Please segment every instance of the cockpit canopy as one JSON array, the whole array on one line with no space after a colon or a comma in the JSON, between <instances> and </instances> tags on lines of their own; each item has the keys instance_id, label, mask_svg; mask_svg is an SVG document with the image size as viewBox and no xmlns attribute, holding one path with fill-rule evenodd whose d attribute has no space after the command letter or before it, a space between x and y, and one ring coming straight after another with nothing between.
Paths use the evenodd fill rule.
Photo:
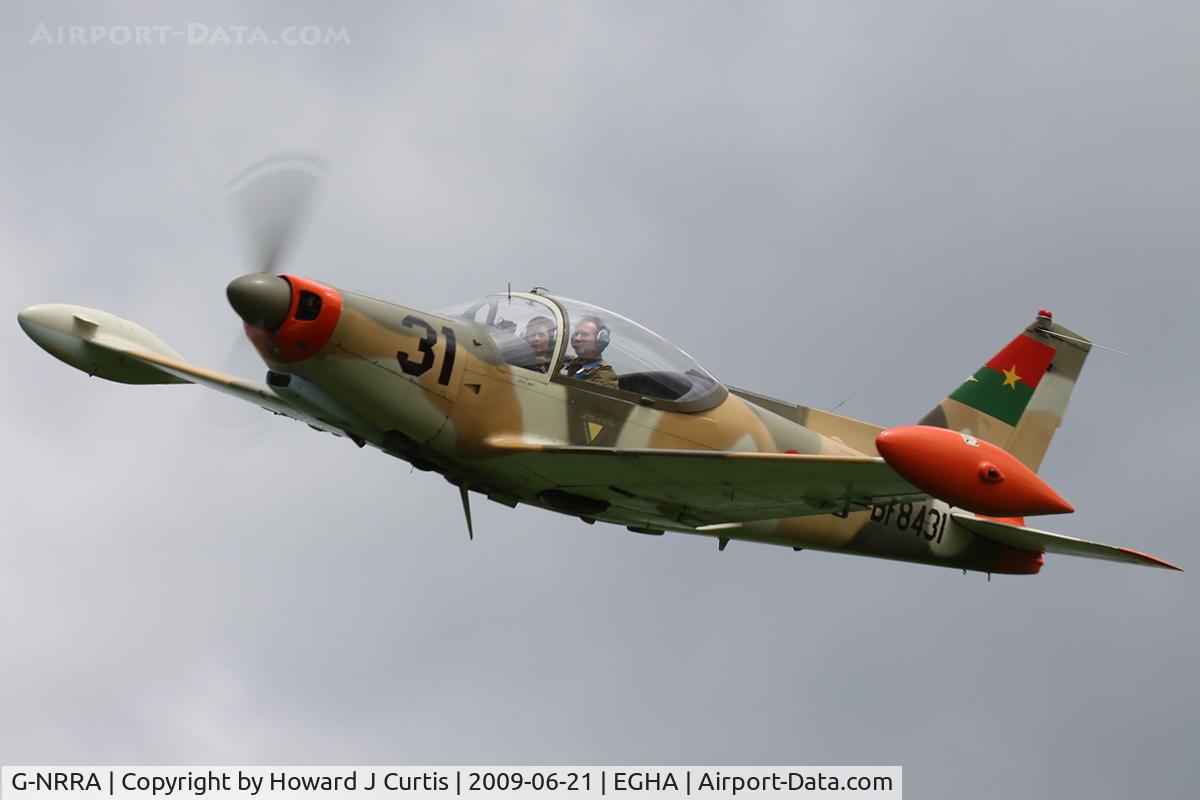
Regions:
<instances>
[{"instance_id":1,"label":"cockpit canopy","mask_svg":"<svg viewBox=\"0 0 1200 800\"><path fill-rule=\"evenodd\" d=\"M519 368L549 374L552 379L669 403L691 403L714 395L722 386L684 351L637 323L600 307L567 298L528 293L493 295L439 312L474 322L491 338L506 363ZM597 364L608 366L615 375L615 388L611 377L602 384L582 376L594 371ZM583 334L573 340L573 334L582 328Z\"/></svg>"}]
</instances>

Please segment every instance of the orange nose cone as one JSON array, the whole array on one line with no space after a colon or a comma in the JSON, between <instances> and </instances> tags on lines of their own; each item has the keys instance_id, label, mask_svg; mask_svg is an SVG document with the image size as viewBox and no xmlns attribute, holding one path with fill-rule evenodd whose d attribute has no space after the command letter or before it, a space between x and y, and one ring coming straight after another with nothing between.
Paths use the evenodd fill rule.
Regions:
<instances>
[{"instance_id":1,"label":"orange nose cone","mask_svg":"<svg viewBox=\"0 0 1200 800\"><path fill-rule=\"evenodd\" d=\"M1074 508L1031 470L1008 452L983 440L947 429L915 425L888 429L877 435L876 446L881 456L899 474L918 488L955 506L990 516L1019 516L1073 512Z\"/></svg>"}]
</instances>

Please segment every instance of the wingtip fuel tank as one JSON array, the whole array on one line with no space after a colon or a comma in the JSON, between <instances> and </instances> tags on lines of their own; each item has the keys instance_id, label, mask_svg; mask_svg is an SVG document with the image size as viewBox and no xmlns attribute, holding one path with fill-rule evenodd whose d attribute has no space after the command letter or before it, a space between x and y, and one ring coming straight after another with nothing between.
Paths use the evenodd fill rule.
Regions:
<instances>
[{"instance_id":1,"label":"wingtip fuel tank","mask_svg":"<svg viewBox=\"0 0 1200 800\"><path fill-rule=\"evenodd\" d=\"M112 381L130 384L162 384L187 382L154 367L125 356L119 351L129 348L175 359L183 358L151 332L136 324L101 310L66 304L41 304L27 307L18 313L18 324L34 342L56 358L86 373Z\"/></svg>"},{"instance_id":2,"label":"wingtip fuel tank","mask_svg":"<svg viewBox=\"0 0 1200 800\"><path fill-rule=\"evenodd\" d=\"M910 425L887 429L877 435L876 444L879 453L889 465L915 486L955 506L988 516L1011 517L1074 512L1074 508L1030 469L1010 453L995 445L965 433L925 425Z\"/></svg>"}]
</instances>

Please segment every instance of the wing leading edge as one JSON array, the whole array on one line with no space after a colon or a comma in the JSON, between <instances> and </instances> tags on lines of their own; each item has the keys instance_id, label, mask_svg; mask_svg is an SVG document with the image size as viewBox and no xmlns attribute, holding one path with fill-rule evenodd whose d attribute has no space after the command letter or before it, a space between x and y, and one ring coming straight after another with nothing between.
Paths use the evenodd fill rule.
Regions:
<instances>
[{"instance_id":1,"label":"wing leading edge","mask_svg":"<svg viewBox=\"0 0 1200 800\"><path fill-rule=\"evenodd\" d=\"M186 382L200 385L255 404L268 411L303 422L314 428L343 436L343 430L316 417L305 414L282 398L266 385L222 373L177 359L142 351L117 344L101 345L126 357L154 367L167 374Z\"/></svg>"}]
</instances>

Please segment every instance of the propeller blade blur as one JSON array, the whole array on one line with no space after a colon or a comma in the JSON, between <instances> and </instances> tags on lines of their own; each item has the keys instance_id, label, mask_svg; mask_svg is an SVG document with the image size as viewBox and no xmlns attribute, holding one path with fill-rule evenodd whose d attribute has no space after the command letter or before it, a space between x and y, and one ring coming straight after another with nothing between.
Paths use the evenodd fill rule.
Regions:
<instances>
[{"instance_id":1,"label":"propeller blade blur","mask_svg":"<svg viewBox=\"0 0 1200 800\"><path fill-rule=\"evenodd\" d=\"M275 274L293 241L303 227L320 185L325 169L324 162L308 154L290 153L272 157L251 166L229 183L230 204L236 223L244 234L255 270Z\"/></svg>"}]
</instances>

